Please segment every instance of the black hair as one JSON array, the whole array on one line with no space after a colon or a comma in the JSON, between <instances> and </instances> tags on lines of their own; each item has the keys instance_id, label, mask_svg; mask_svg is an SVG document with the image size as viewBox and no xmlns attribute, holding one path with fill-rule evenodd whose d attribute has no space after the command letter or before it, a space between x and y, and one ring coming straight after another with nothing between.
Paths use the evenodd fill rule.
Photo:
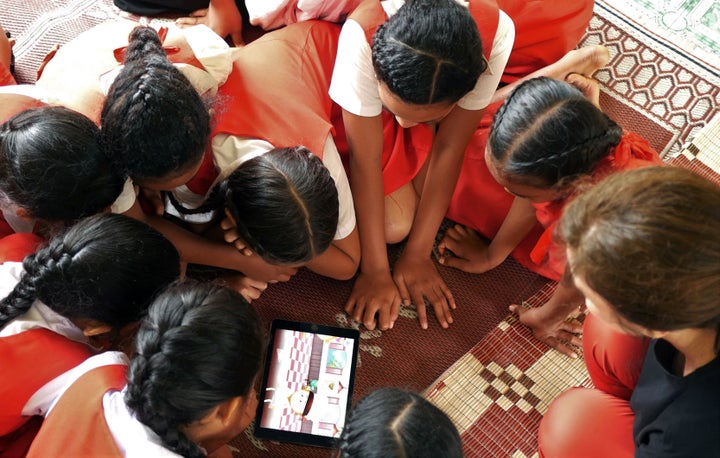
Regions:
<instances>
[{"instance_id":1,"label":"black hair","mask_svg":"<svg viewBox=\"0 0 720 458\"><path fill-rule=\"evenodd\" d=\"M140 421L158 434L166 447L185 457L204 457L205 453L182 432L182 427L202 418L211 410L228 399L249 396L261 366L265 339L261 322L255 310L235 291L216 285L185 281L171 286L155 300L141 326L136 339L136 354L131 361L127 375L128 385L124 400Z\"/></svg>"},{"instance_id":2,"label":"black hair","mask_svg":"<svg viewBox=\"0 0 720 458\"><path fill-rule=\"evenodd\" d=\"M183 213L201 213L224 206L228 208L236 222L239 235L250 249L267 261L278 264L293 264L307 262L326 251L332 242L337 229L339 214L339 203L336 185L328 170L319 158L302 146L290 148L277 148L243 163L213 189L206 205L194 210L183 209L175 200L174 205Z\"/></svg>"},{"instance_id":3,"label":"black hair","mask_svg":"<svg viewBox=\"0 0 720 458\"><path fill-rule=\"evenodd\" d=\"M168 60L156 31L149 27L137 27L130 34L129 45L125 54L125 65L111 86L103 107L101 117L102 135L105 148L113 161L134 180L158 179L181 173L201 160L210 136L210 116L202 99L187 78Z\"/></svg>"},{"instance_id":4,"label":"black hair","mask_svg":"<svg viewBox=\"0 0 720 458\"><path fill-rule=\"evenodd\" d=\"M33 217L51 223L70 224L80 218L101 212L112 204L122 192L124 177L117 173L100 146L99 129L90 119L75 111L60 106L44 106L23 111L10 118L0 126L0 198L24 209Z\"/></svg>"},{"instance_id":5,"label":"black hair","mask_svg":"<svg viewBox=\"0 0 720 458\"><path fill-rule=\"evenodd\" d=\"M585 97L581 92L569 83L545 77L538 77L521 83L508 97L496 113L489 133L488 146L502 176L517 180L525 180L529 184L546 188L561 187L581 176L589 174L601 159L609 155L623 136L622 128Z\"/></svg>"},{"instance_id":6,"label":"black hair","mask_svg":"<svg viewBox=\"0 0 720 458\"><path fill-rule=\"evenodd\" d=\"M461 439L455 426L446 414L427 400L413 392L398 388L383 388L373 392L360 401L351 413L340 438L339 444L340 458L437 458L459 458L463 456Z\"/></svg>"},{"instance_id":7,"label":"black hair","mask_svg":"<svg viewBox=\"0 0 720 458\"><path fill-rule=\"evenodd\" d=\"M155 294L179 276L180 262L177 250L164 236L146 224L128 217L112 214L100 214L83 219L63 233L57 235L36 253L26 257L23 262L24 273L12 292L0 302L0 327L28 310L36 299L41 301L55 312L68 318L91 318L117 329L141 318Z\"/></svg>"},{"instance_id":8,"label":"black hair","mask_svg":"<svg viewBox=\"0 0 720 458\"><path fill-rule=\"evenodd\" d=\"M487 69L487 63L483 55L481 39L477 26L467 7L462 6L454 0L413 0L406 3L375 32L372 43L372 60L378 79L387 85L388 89L404 102L419 105L442 103L455 103L474 88L480 75Z\"/></svg>"}]
</instances>

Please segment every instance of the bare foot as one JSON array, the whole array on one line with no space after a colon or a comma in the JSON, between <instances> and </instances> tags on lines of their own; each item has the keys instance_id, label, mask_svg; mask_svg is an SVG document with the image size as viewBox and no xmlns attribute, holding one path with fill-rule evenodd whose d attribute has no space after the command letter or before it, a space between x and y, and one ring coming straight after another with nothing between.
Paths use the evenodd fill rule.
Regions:
<instances>
[{"instance_id":1,"label":"bare foot","mask_svg":"<svg viewBox=\"0 0 720 458\"><path fill-rule=\"evenodd\" d=\"M587 76L590 76L609 62L610 57L608 49L604 46L600 45L591 45L570 51L557 62L549 66L548 69L553 68L552 73L547 76L555 77L561 79L566 79L569 74L576 73Z\"/></svg>"},{"instance_id":2,"label":"bare foot","mask_svg":"<svg viewBox=\"0 0 720 458\"><path fill-rule=\"evenodd\" d=\"M457 225L447 230L438 246L438 251L440 255L438 262L443 265L456 268L469 273L483 273L496 267L505 259L497 260L490 259L489 243L481 237L478 233L471 229L460 225ZM448 249L452 254L448 253Z\"/></svg>"}]
</instances>

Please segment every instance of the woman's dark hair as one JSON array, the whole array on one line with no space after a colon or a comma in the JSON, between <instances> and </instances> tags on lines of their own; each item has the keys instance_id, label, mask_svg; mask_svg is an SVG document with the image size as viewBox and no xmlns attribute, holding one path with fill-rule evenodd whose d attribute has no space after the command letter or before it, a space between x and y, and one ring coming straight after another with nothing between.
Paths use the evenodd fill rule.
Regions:
<instances>
[{"instance_id":1,"label":"woman's dark hair","mask_svg":"<svg viewBox=\"0 0 720 458\"><path fill-rule=\"evenodd\" d=\"M156 31L149 27L137 27L130 34L129 45L125 54L125 65L111 86L104 104L101 116L102 136L105 148L117 166L135 180L140 182L144 179L158 179L181 173L201 160L210 135L210 119L208 111L201 98L187 78L168 60Z\"/></svg>"},{"instance_id":2,"label":"woman's dark hair","mask_svg":"<svg viewBox=\"0 0 720 458\"><path fill-rule=\"evenodd\" d=\"M171 286L155 300L141 326L136 339L137 354L133 357L128 370L128 385L124 400L140 421L159 435L166 447L185 457L204 457L205 453L181 431L182 427L202 418L211 410L228 399L249 396L261 365L265 340L261 322L256 312L238 293L220 286L186 281Z\"/></svg>"},{"instance_id":3,"label":"woman's dark hair","mask_svg":"<svg viewBox=\"0 0 720 458\"><path fill-rule=\"evenodd\" d=\"M488 145L501 176L543 188L563 187L581 176L589 174L601 159L609 155L614 147L618 145L623 134L622 128L606 115L571 84L545 77L539 77L521 83L508 97L495 115L489 134Z\"/></svg>"},{"instance_id":4,"label":"woman's dark hair","mask_svg":"<svg viewBox=\"0 0 720 458\"><path fill-rule=\"evenodd\" d=\"M12 117L0 126L0 198L24 209L33 217L47 222L71 224L80 218L101 212L112 204L122 191L124 178L116 172L100 146L98 127L84 115L66 108L54 106L46 106L26 110Z\"/></svg>"},{"instance_id":5,"label":"woman's dark hair","mask_svg":"<svg viewBox=\"0 0 720 458\"><path fill-rule=\"evenodd\" d=\"M0 302L0 327L28 310L35 300L41 301L54 311L68 318L88 318L96 320L115 328L119 328L141 318L155 294L178 277L180 265L178 252L173 245L158 232L146 224L125 216L110 214L99 214L82 220L63 233L57 235L44 247L34 254L27 256L23 262L24 273L12 292Z\"/></svg>"},{"instance_id":6,"label":"woman's dark hair","mask_svg":"<svg viewBox=\"0 0 720 458\"><path fill-rule=\"evenodd\" d=\"M291 148L277 148L243 163L213 189L206 205L194 210L184 209L175 202L175 206L183 213L202 213L215 208L227 207L235 220L239 235L251 250L269 262L280 264L293 264L306 262L325 252L333 240L337 229L339 214L339 201L335 182L321 160L306 148L300 146Z\"/></svg>"},{"instance_id":7,"label":"woman's dark hair","mask_svg":"<svg viewBox=\"0 0 720 458\"><path fill-rule=\"evenodd\" d=\"M652 330L667 331L685 328L720 328L720 186L685 169L672 167L651 167L614 174L574 200L565 210L558 229L570 253L568 265L573 275L580 278L611 305L626 320ZM720 333L714 349L720 352Z\"/></svg>"},{"instance_id":8,"label":"woman's dark hair","mask_svg":"<svg viewBox=\"0 0 720 458\"><path fill-rule=\"evenodd\" d=\"M351 413L340 438L339 446L341 458L433 458L437 457L450 458L459 458L463 456L460 436L455 426L445 413L424 398L413 392L398 388L382 388L370 394L360 401Z\"/></svg>"},{"instance_id":9,"label":"woman's dark hair","mask_svg":"<svg viewBox=\"0 0 720 458\"><path fill-rule=\"evenodd\" d=\"M440 103L455 103L474 88L480 75L487 69L487 63L483 55L481 39L477 26L467 7L462 6L454 0L413 0L406 3L375 32L372 44L372 60L378 79L385 84L392 93L406 103L421 105Z\"/></svg>"}]
</instances>

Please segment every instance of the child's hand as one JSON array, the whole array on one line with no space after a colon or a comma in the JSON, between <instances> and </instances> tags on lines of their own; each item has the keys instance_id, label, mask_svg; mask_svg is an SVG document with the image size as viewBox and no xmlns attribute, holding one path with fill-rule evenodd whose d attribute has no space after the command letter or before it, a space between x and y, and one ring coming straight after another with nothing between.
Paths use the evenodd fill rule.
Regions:
<instances>
[{"instance_id":1,"label":"child's hand","mask_svg":"<svg viewBox=\"0 0 720 458\"><path fill-rule=\"evenodd\" d=\"M439 257L438 262L443 265L456 268L469 273L483 273L496 267L505 260L503 259L491 259L490 245L473 230L460 225L455 225L454 227L447 230L438 246ZM451 255L448 250L453 253Z\"/></svg>"},{"instance_id":2,"label":"child's hand","mask_svg":"<svg viewBox=\"0 0 720 458\"><path fill-rule=\"evenodd\" d=\"M420 325L424 330L428 327L425 298L430 302L434 309L437 320L443 328L447 328L454 321L449 310L457 308L451 292L442 279L429 256L416 256L405 250L395 265L393 273L393 278L397 286L404 304L409 305L411 301L416 305Z\"/></svg>"},{"instance_id":3,"label":"child's hand","mask_svg":"<svg viewBox=\"0 0 720 458\"><path fill-rule=\"evenodd\" d=\"M361 272L356 280L351 294L345 306L344 310L356 321L363 323L367 329L372 330L377 326L382 330L392 329L399 313L400 303L400 296L397 288L389 272L367 273Z\"/></svg>"},{"instance_id":4,"label":"child's hand","mask_svg":"<svg viewBox=\"0 0 720 458\"><path fill-rule=\"evenodd\" d=\"M194 11L187 17L177 19L175 23L182 27L203 24L209 27L222 38L226 39L229 35L235 47L245 45L242 36L242 17L236 5L234 0L210 0L208 8Z\"/></svg>"},{"instance_id":5,"label":"child's hand","mask_svg":"<svg viewBox=\"0 0 720 458\"><path fill-rule=\"evenodd\" d=\"M575 73L571 73L566 77L566 81L574 86L582 92L588 100L590 100L596 107L600 108L600 103L599 99L600 91L598 81L590 77Z\"/></svg>"},{"instance_id":6,"label":"child's hand","mask_svg":"<svg viewBox=\"0 0 720 458\"><path fill-rule=\"evenodd\" d=\"M230 218L226 217L221 220L220 226L223 232L223 237L226 242L232 244L239 251L245 256L249 256L253 255L253 252L240 237L238 233L235 224Z\"/></svg>"},{"instance_id":7,"label":"child's hand","mask_svg":"<svg viewBox=\"0 0 720 458\"><path fill-rule=\"evenodd\" d=\"M226 285L239 293L249 302L259 298L262 293L264 292L268 285L268 283L263 281L255 280L242 274L232 273L223 275L222 279Z\"/></svg>"}]
</instances>

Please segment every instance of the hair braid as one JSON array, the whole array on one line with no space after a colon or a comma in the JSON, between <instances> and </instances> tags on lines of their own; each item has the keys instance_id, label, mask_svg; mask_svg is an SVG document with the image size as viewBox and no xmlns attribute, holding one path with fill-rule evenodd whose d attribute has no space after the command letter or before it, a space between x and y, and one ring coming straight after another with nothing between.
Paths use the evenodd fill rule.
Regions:
<instances>
[{"instance_id":1,"label":"hair braid","mask_svg":"<svg viewBox=\"0 0 720 458\"><path fill-rule=\"evenodd\" d=\"M540 183L545 187L562 187L581 176L590 174L602 158L609 155L622 138L622 128L583 96L581 92L568 83L540 76L520 84L508 97L495 115L488 139L488 146L500 174L514 180Z\"/></svg>"},{"instance_id":2,"label":"hair braid","mask_svg":"<svg viewBox=\"0 0 720 458\"><path fill-rule=\"evenodd\" d=\"M248 395L262 360L263 337L259 319L255 311L236 293L220 286L189 281L173 285L155 300L141 326L137 336L136 354L130 364L127 375L128 383L124 401L141 422L157 433L166 447L185 457L201 457L205 455L198 445L182 432L182 427L193 423L219 404L232 397Z\"/></svg>"}]
</instances>

